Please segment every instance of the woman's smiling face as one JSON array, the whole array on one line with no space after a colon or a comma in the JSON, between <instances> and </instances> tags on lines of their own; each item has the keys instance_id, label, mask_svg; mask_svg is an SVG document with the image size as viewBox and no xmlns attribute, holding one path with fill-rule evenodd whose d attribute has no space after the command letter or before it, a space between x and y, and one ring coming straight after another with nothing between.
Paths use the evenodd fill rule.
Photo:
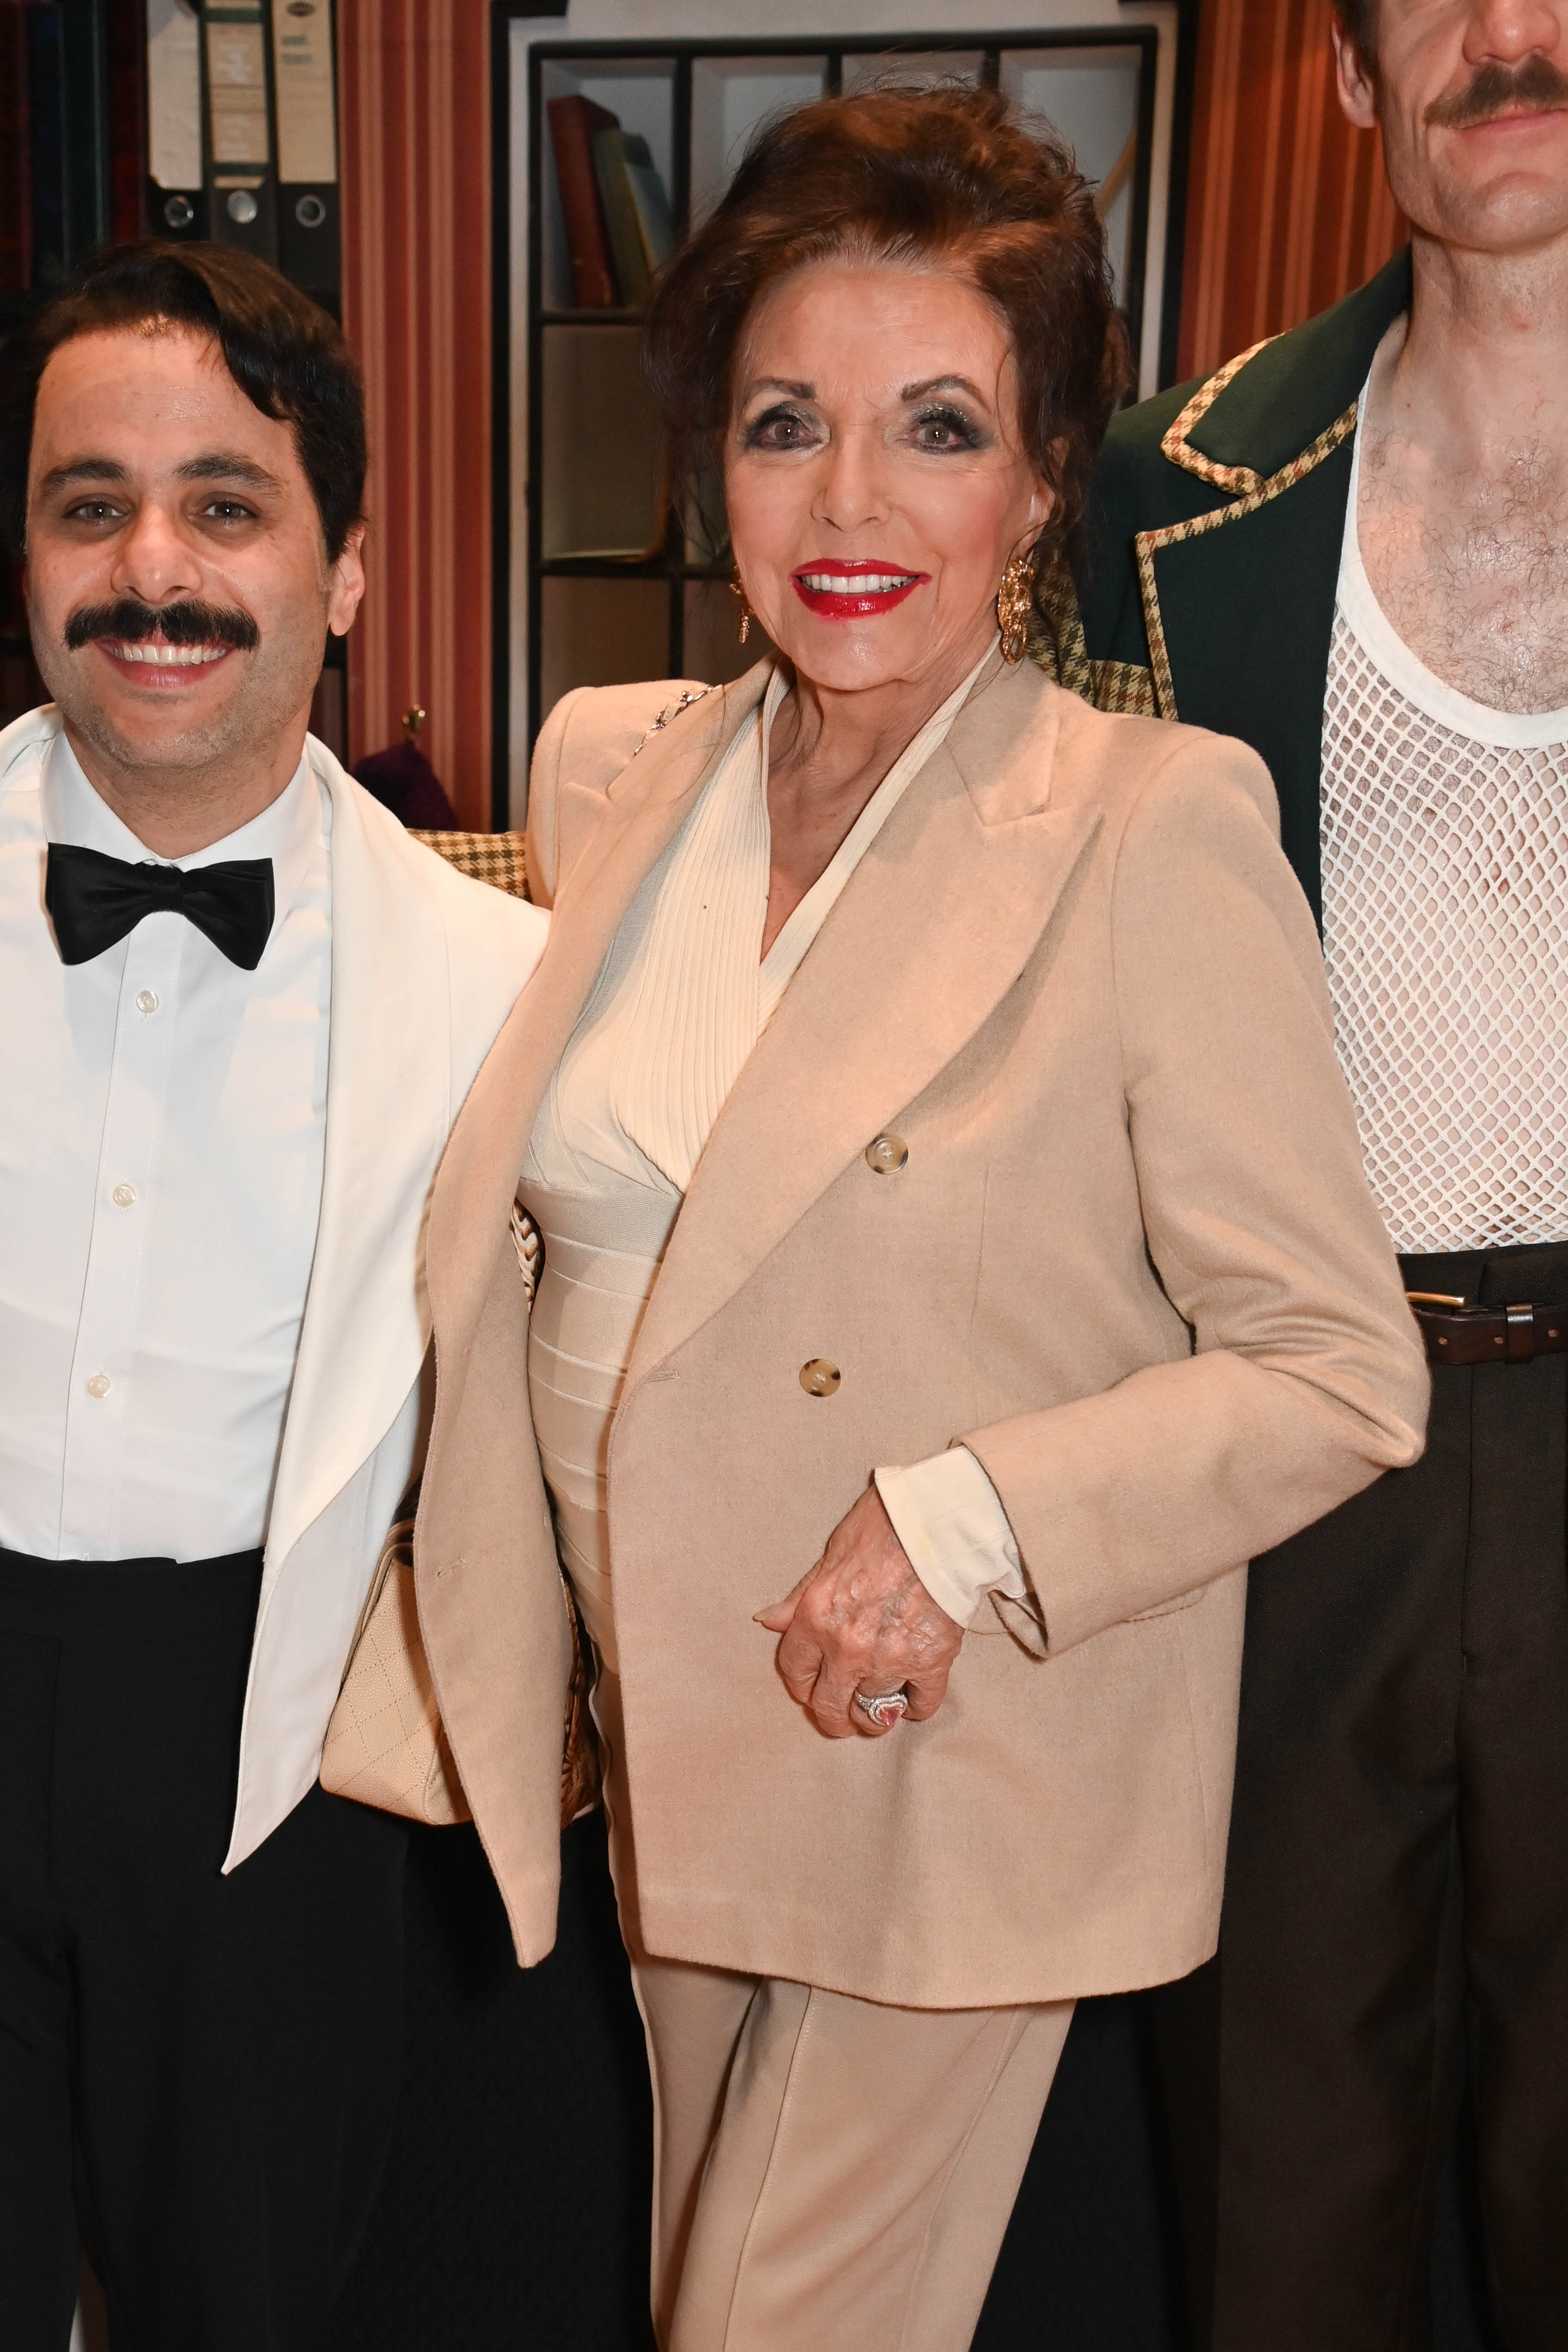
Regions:
<instances>
[{"instance_id":1,"label":"woman's smiling face","mask_svg":"<svg viewBox=\"0 0 1568 2352\"><path fill-rule=\"evenodd\" d=\"M967 281L944 270L890 262L837 259L806 265L776 281L760 296L741 339L724 456L724 484L731 539L748 599L769 635L805 678L839 692L961 676L980 658L995 626L994 599L1008 558L1030 546L1049 515L1052 493L1033 471L1018 434L1017 375L1007 330L996 309Z\"/></svg>"}]
</instances>

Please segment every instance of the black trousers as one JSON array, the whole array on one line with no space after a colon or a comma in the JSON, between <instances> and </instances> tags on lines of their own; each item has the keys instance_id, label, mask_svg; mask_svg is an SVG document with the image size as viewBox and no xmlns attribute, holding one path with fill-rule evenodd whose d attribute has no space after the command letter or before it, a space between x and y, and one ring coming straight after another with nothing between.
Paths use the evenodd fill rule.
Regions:
<instances>
[{"instance_id":1,"label":"black trousers","mask_svg":"<svg viewBox=\"0 0 1568 2352\"><path fill-rule=\"evenodd\" d=\"M1189 2250L1197 2341L1220 2352L1414 2352L1430 2342L1427 2260L1433 2198L1468 2063L1473 2075L1477 2168L1494 2313L1507 2352L1564 2352L1568 2331L1568 1355L1522 1364L1436 1370L1426 1454L1254 1565L1249 1591L1237 1791L1218 1958L1156 1998ZM1405 1263L1408 1286L1482 1299L1568 1304L1568 1245Z\"/></svg>"},{"instance_id":2,"label":"black trousers","mask_svg":"<svg viewBox=\"0 0 1568 2352\"><path fill-rule=\"evenodd\" d=\"M226 1878L220 1874L235 1797L239 1725L261 1571L258 1554L206 1562L44 1563L0 1552L0 2338L8 2352L66 2352L83 2247L105 2288L114 2352L310 2352L367 2217L390 2131L401 2042L402 1832L392 1821L313 1790L258 1852Z\"/></svg>"}]
</instances>

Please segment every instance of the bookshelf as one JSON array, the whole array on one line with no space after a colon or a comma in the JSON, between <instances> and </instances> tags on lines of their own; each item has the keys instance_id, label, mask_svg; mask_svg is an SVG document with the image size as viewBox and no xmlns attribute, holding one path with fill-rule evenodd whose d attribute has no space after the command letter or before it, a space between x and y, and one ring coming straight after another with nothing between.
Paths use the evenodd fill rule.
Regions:
<instances>
[{"instance_id":1,"label":"bookshelf","mask_svg":"<svg viewBox=\"0 0 1568 2352\"><path fill-rule=\"evenodd\" d=\"M1107 231L1144 393L1169 378L1173 359L1183 179L1180 85L1190 81L1195 12L1188 0L1017 0L994 7L988 30L929 24L918 0L885 28L844 33L844 11L810 0L726 10L726 37L704 37L700 1L658 9L603 0L572 0L553 27L503 4L496 6L497 578L495 823L522 821L528 755L542 717L572 688L668 675L723 680L757 658L756 631L743 652L736 641L728 551L696 544L660 507L658 422L640 373L640 314L616 302L580 302L552 136L552 103L585 100L587 117L645 142L679 231L712 209L754 127L782 108L879 79L965 79L998 86L1057 123L1101 191ZM767 17L769 30L742 38L742 20ZM866 6L857 23L873 26L886 10Z\"/></svg>"}]
</instances>

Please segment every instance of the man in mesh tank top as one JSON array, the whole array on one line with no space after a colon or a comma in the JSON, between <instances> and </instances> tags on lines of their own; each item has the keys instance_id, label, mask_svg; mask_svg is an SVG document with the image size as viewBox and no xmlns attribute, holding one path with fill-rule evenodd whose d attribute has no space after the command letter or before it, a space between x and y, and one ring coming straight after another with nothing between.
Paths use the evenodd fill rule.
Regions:
<instances>
[{"instance_id":1,"label":"man in mesh tank top","mask_svg":"<svg viewBox=\"0 0 1568 2352\"><path fill-rule=\"evenodd\" d=\"M1218 2352L1393 2352L1430 2344L1429 2247L1435 2188L1451 2146L1479 2187L1493 2318L1509 2352L1568 2346L1568 0L1338 0L1339 97L1353 123L1377 130L1413 244L1360 292L1307 325L1126 415L1112 426L1100 467L1096 550L1077 599L1063 586L1047 665L1103 707L1152 710L1244 738L1272 768L1287 852L1321 920L1337 1040L1357 1107L1367 1165L1436 1369L1428 1453L1253 1567L1225 1920L1218 1960L1160 1998L1198 2341Z\"/></svg>"}]
</instances>

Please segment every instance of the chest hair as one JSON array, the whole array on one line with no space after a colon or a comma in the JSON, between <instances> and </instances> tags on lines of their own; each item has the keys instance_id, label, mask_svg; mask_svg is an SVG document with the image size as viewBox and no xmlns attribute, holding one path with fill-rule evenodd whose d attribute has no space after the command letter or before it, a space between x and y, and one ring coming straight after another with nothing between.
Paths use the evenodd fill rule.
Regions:
<instances>
[{"instance_id":1,"label":"chest hair","mask_svg":"<svg viewBox=\"0 0 1568 2352\"><path fill-rule=\"evenodd\" d=\"M1483 705L1512 713L1537 713L1568 706L1568 452L1528 440L1510 445L1492 467L1439 476L1430 465L1418 461L1401 435L1370 429L1363 450L1358 523L1363 563L1377 601L1400 637L1436 677Z\"/></svg>"}]
</instances>

